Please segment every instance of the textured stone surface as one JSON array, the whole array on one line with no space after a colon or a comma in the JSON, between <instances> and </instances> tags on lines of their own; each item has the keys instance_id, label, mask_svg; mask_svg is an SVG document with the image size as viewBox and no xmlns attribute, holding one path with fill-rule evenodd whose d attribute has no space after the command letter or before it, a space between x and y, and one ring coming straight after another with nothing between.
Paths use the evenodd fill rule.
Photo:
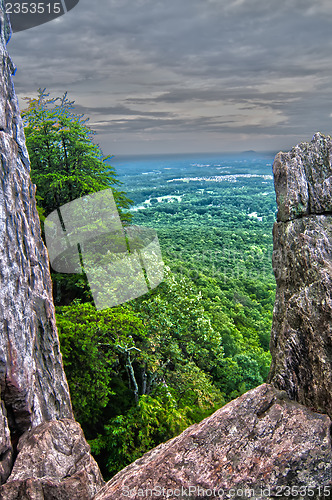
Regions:
<instances>
[{"instance_id":1,"label":"textured stone surface","mask_svg":"<svg viewBox=\"0 0 332 500\"><path fill-rule=\"evenodd\" d=\"M304 215L313 214L322 214L326 212L332 212L332 170L331 166L332 154L332 142L331 137L316 133L310 143L304 142L294 147L291 151L286 153L281 152L276 156L273 167L274 179L278 208L277 221L287 221Z\"/></svg>"},{"instance_id":2,"label":"textured stone surface","mask_svg":"<svg viewBox=\"0 0 332 500\"><path fill-rule=\"evenodd\" d=\"M331 138L316 134L310 144L302 143L289 153L279 153L274 163L275 181L280 221L275 223L273 231L274 244L273 257L273 266L277 284L270 346L272 359L269 381L278 388L286 391L289 397L332 416L332 188L331 184L332 174L331 160L332 148ZM300 196L303 202L295 217L295 208ZM307 194L302 196L307 185ZM284 185L280 179L287 179Z\"/></svg>"},{"instance_id":3,"label":"textured stone surface","mask_svg":"<svg viewBox=\"0 0 332 500\"><path fill-rule=\"evenodd\" d=\"M287 222L276 223L274 227L274 241L273 264L278 285L275 303L270 347L272 354L272 361L269 379L276 387L286 390L287 394L293 399L327 413L332 417L332 216L314 215Z\"/></svg>"},{"instance_id":4,"label":"textured stone surface","mask_svg":"<svg viewBox=\"0 0 332 500\"><path fill-rule=\"evenodd\" d=\"M37 480L30 478L23 481L15 481L5 485L0 492L0 499L3 500L90 500L91 498L85 487L88 484L89 478L84 471L80 472L60 482L57 482L45 479Z\"/></svg>"},{"instance_id":5,"label":"textured stone surface","mask_svg":"<svg viewBox=\"0 0 332 500\"><path fill-rule=\"evenodd\" d=\"M46 422L23 434L18 443L18 455L11 474L7 482L0 490L0 499L20 499L23 491L28 499L38 498L45 499L51 498L72 500L76 499L85 500L91 499L104 483L97 465L91 456L89 447L85 440L81 427L73 419L64 419L57 421Z\"/></svg>"},{"instance_id":6,"label":"textured stone surface","mask_svg":"<svg viewBox=\"0 0 332 500\"><path fill-rule=\"evenodd\" d=\"M94 500L118 500L143 498L142 491L161 488L172 490L183 487L188 494L189 487L196 488L196 492L192 491L190 498L209 498L209 494L199 496L198 487L205 490L216 488L223 489L225 494L224 498L245 498L244 494L232 495L232 488L238 489L253 488L256 494L250 498L260 498L261 488L270 488L270 493L263 498L271 498L285 486L303 488L310 486L315 493L315 498L319 498L319 487L331 487L332 454L330 428L331 422L328 416L316 413L295 402L289 400L285 392L276 390L272 385L264 384L228 404L199 424L190 427L177 437L164 444L160 445L120 472L95 496ZM168 498L189 498L176 492ZM284 498L288 495L278 495Z\"/></svg>"},{"instance_id":7,"label":"textured stone surface","mask_svg":"<svg viewBox=\"0 0 332 500\"><path fill-rule=\"evenodd\" d=\"M11 78L13 66L6 50L9 29L1 0L0 5L1 34L0 39L0 238L0 356L1 425L0 429L2 453L0 457L0 473L3 481L10 471L8 458L11 452L7 437L9 432L14 447L19 436L26 430L46 420L72 416L71 406L68 388L63 369L56 328L47 253L40 236L40 227L34 199L35 190L29 178L29 163L18 105Z\"/></svg>"},{"instance_id":8,"label":"textured stone surface","mask_svg":"<svg viewBox=\"0 0 332 500\"><path fill-rule=\"evenodd\" d=\"M3 402L0 402L0 458L0 484L2 484L7 478L11 469L13 461L13 452L10 433L8 423L6 416L6 410Z\"/></svg>"},{"instance_id":9,"label":"textured stone surface","mask_svg":"<svg viewBox=\"0 0 332 500\"><path fill-rule=\"evenodd\" d=\"M98 467L92 457L79 425L74 421L67 382L64 373L57 332L47 251L41 239L40 226L35 201L35 188L31 183L29 175L29 160L18 105L11 78L13 66L6 50L6 43L10 34L10 28L4 14L4 0L0 0L0 222L0 486L0 498L5 500L42 499L90 500L103 483Z\"/></svg>"}]
</instances>

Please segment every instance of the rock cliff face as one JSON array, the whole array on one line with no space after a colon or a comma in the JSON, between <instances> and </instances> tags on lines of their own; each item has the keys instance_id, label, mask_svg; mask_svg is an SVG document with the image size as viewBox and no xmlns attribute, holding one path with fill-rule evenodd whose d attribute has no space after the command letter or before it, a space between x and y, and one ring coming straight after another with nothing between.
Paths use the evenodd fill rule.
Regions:
<instances>
[{"instance_id":1,"label":"rock cliff face","mask_svg":"<svg viewBox=\"0 0 332 500\"><path fill-rule=\"evenodd\" d=\"M277 221L274 226L273 233L274 242L273 265L277 283L277 289L270 346L273 360L269 377L269 381L277 388L285 390L290 398L308 406L327 413L332 417L332 164L332 139L317 133L310 144L306 143L299 144L288 153L278 153L273 166L278 207Z\"/></svg>"},{"instance_id":2,"label":"rock cliff face","mask_svg":"<svg viewBox=\"0 0 332 500\"><path fill-rule=\"evenodd\" d=\"M85 473L89 480L81 488L85 496L78 491L67 498L91 498L103 482L98 469L89 453L88 448L78 424L74 421L67 382L64 373L57 334L47 252L41 238L39 221L34 198L35 190L29 178L29 162L20 115L11 77L14 68L5 48L10 35L10 27L4 11L4 0L0 0L0 191L0 442L0 485L7 481L7 485L0 488L0 498L9 499L34 498L43 499L42 494L31 496L23 482L45 478L60 483L65 476L68 488L69 478L75 477L74 481L79 482L79 473ZM62 472L53 465L58 461L64 465ZM45 495L45 498L59 498ZM38 438L40 445L35 445ZM66 491L66 484L61 488ZM38 488L42 490L41 481ZM85 459L80 458L83 452Z\"/></svg>"}]
</instances>

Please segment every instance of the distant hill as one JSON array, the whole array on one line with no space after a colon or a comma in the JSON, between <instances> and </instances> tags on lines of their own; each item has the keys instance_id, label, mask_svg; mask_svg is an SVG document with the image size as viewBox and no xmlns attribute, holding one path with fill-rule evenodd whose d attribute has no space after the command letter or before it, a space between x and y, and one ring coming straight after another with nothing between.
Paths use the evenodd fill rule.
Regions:
<instances>
[{"instance_id":1,"label":"distant hill","mask_svg":"<svg viewBox=\"0 0 332 500\"><path fill-rule=\"evenodd\" d=\"M256 154L258 153L254 150L245 150L247 151L242 151L241 154L247 154L245 155L250 154Z\"/></svg>"}]
</instances>

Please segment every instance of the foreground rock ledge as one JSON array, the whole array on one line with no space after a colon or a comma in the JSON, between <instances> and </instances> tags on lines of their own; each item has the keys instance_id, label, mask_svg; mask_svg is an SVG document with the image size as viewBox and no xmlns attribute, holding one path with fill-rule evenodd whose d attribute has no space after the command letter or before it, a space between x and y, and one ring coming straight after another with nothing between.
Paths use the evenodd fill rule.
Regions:
<instances>
[{"instance_id":1,"label":"foreground rock ledge","mask_svg":"<svg viewBox=\"0 0 332 500\"><path fill-rule=\"evenodd\" d=\"M246 498L240 489L250 488L255 490L254 499L262 498L261 489L265 489L264 498L272 498L285 487L308 488L315 494L305 496L309 498L323 498L319 494L323 487L332 488L332 454L330 428L332 420L326 415L317 413L289 399L284 391L280 391L268 384L263 384L231 402L200 423L190 427L177 437L157 447L120 472L95 496L94 500L117 500L147 498L157 498L161 489L169 490L169 499L193 499L211 498L209 490L214 488L224 490L224 498ZM234 496L234 487L240 494ZM287 494L278 496L285 499ZM151 497L150 490L154 490Z\"/></svg>"},{"instance_id":2,"label":"foreground rock ledge","mask_svg":"<svg viewBox=\"0 0 332 500\"><path fill-rule=\"evenodd\" d=\"M85 440L81 427L72 419L62 419L58 421L46 422L26 433L20 438L18 446L18 455L9 479L0 490L0 500L91 500L104 483L97 465L90 453L90 449Z\"/></svg>"}]
</instances>

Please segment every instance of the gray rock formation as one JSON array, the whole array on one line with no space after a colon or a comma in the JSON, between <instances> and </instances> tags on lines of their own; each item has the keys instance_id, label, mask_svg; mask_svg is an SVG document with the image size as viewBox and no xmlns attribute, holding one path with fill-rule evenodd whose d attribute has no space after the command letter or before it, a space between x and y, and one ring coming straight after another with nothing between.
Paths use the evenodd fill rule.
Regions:
<instances>
[{"instance_id":1,"label":"gray rock formation","mask_svg":"<svg viewBox=\"0 0 332 500\"><path fill-rule=\"evenodd\" d=\"M264 384L228 404L200 423L190 427L177 437L157 447L119 473L95 496L94 500L117 500L147 498L159 498L183 499L232 498L241 499L250 497L254 499L263 498L287 497L288 488L304 493L305 498L319 498L319 492L332 487L332 453L330 429L331 422L328 416L316 413L295 402L289 400L285 392L276 390L272 385ZM165 493L162 497L163 487ZM152 489L153 495L149 494Z\"/></svg>"},{"instance_id":2,"label":"gray rock formation","mask_svg":"<svg viewBox=\"0 0 332 500\"><path fill-rule=\"evenodd\" d=\"M332 188L332 172L331 168L332 152L331 137L327 137L317 132L310 143L304 142L296 146L288 153L281 152L276 156L273 167L276 195L278 208L277 221L281 221L286 222L302 216L318 214L332 213L332 200L331 196Z\"/></svg>"},{"instance_id":3,"label":"gray rock formation","mask_svg":"<svg viewBox=\"0 0 332 500\"><path fill-rule=\"evenodd\" d=\"M74 499L91 498L103 482L97 467L89 453L88 446L77 423L73 419L68 387L63 368L56 327L48 258L46 250L41 238L40 226L34 198L35 190L29 178L29 162L20 115L11 77L14 67L7 53L6 44L10 35L10 27L4 11L4 0L0 1L0 167L0 485L7 481L7 485L0 488L0 498L8 499L63 498ZM47 488L53 491L55 482L65 493L71 484L72 494L33 494L33 489L44 491L44 478L47 478ZM40 439L40 446L36 444L36 439ZM81 480L86 483L78 487Z\"/></svg>"},{"instance_id":4,"label":"gray rock formation","mask_svg":"<svg viewBox=\"0 0 332 500\"><path fill-rule=\"evenodd\" d=\"M277 283L277 288L270 346L273 360L268 381L278 388L285 390L290 398L315 409L327 413L332 417L332 164L332 139L316 133L311 143L301 143L288 153L278 153L273 166L278 207L278 215L273 231L274 244L273 265Z\"/></svg>"}]
</instances>

